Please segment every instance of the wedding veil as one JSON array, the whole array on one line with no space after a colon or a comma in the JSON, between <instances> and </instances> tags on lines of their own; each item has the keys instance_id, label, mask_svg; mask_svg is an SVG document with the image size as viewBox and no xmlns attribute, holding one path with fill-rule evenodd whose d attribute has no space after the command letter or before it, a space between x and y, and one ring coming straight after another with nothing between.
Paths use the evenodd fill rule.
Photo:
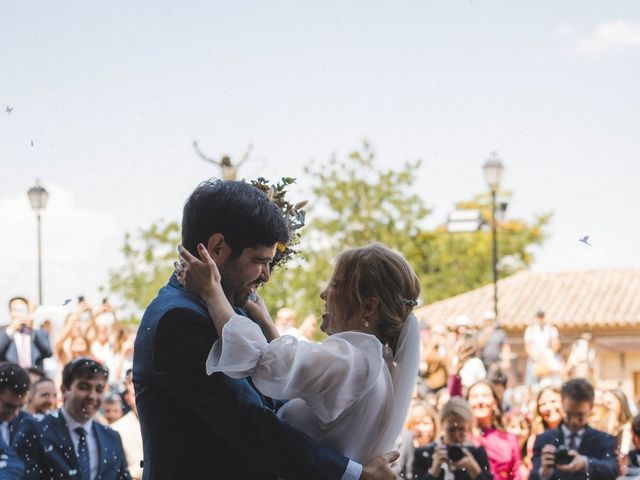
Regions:
<instances>
[{"instance_id":1,"label":"wedding veil","mask_svg":"<svg viewBox=\"0 0 640 480\"><path fill-rule=\"evenodd\" d=\"M394 357L395 368L390 371L394 390L393 402L388 413L385 427L381 430L381 434L370 451L377 455L389 452L394 448L397 439L405 423L413 392L417 380L420 357L420 332L419 323L414 314L410 313L407 317L399 337Z\"/></svg>"}]
</instances>

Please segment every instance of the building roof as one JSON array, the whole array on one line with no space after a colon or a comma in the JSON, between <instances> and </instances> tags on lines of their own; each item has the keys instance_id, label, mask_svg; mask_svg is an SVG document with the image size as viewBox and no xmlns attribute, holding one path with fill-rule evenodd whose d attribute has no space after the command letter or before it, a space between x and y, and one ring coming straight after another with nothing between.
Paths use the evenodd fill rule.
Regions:
<instances>
[{"instance_id":1,"label":"building roof","mask_svg":"<svg viewBox=\"0 0 640 480\"><path fill-rule=\"evenodd\" d=\"M601 330L613 327L626 329L640 326L640 269L618 269L614 270L596 270L555 273L537 273L526 271L518 273L498 281L498 310L500 323L508 330L521 330L531 321L538 309L544 310L549 321L561 329ZM493 283L480 288L420 308L415 311L416 315L423 323L430 324L442 323L450 324L459 316L468 316L473 324L479 325L485 312L493 310Z\"/></svg>"}]
</instances>

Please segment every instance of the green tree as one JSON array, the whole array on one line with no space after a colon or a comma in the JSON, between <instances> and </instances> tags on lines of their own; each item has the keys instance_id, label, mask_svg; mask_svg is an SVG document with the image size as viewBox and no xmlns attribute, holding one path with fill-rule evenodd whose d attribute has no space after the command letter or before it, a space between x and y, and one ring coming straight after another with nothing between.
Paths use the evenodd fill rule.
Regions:
<instances>
[{"instance_id":1,"label":"green tree","mask_svg":"<svg viewBox=\"0 0 640 480\"><path fill-rule=\"evenodd\" d=\"M489 195L477 195L473 200L460 202L456 205L456 209L472 209L479 210L483 221L483 228L477 232L449 233L444 225L433 231L425 231L418 234L412 250L408 255L420 279L425 303L430 303L474 289L492 282L492 243L490 229L491 210ZM504 278L530 266L534 260L531 251L532 246L542 244L547 236L543 229L551 219L552 213L545 213L535 217L532 222L516 219L498 222L497 240L498 246L498 278Z\"/></svg>"},{"instance_id":2,"label":"green tree","mask_svg":"<svg viewBox=\"0 0 640 480\"><path fill-rule=\"evenodd\" d=\"M380 242L407 255L412 251L415 238L421 231L420 225L429 212L422 198L414 193L415 173L420 167L420 161L406 162L397 169L377 169L375 153L366 141L361 150L354 152L343 161L333 157L323 164L313 163L304 170L312 179L312 200L306 216L314 218L303 230L300 249L302 253L301 258L291 263L285 271L275 273L273 280L263 288L265 300L276 309L285 305L295 308L300 316L320 312L322 303L318 296L330 277L334 260L338 253L348 247L362 246L374 241Z\"/></svg>"},{"instance_id":3,"label":"green tree","mask_svg":"<svg viewBox=\"0 0 640 480\"><path fill-rule=\"evenodd\" d=\"M287 270L274 274L274 279L264 287L263 296L273 310L286 305L297 310L300 316L321 311L322 303L318 295L329 280L336 255L345 248L365 245L370 242L377 241L403 253L416 271L421 282L423 303L429 303L480 287L492 281L491 252L492 245L488 224L490 216L489 195L479 195L469 201L458 202L456 209L479 209L486 227L474 233L449 233L444 226L431 230L423 229L424 220L430 212L422 198L415 194L415 172L420 168L420 161L403 163L397 170L377 168L374 152L366 142L362 149L353 153L344 161L332 157L328 163L310 165L304 172L311 177L313 197L307 214L314 219L303 231L303 239L301 244L302 258L290 264ZM511 219L500 224L498 236L499 274L501 279L531 265L533 260L530 247L543 244L545 238L544 229L552 215L547 213L537 217L531 222Z\"/></svg>"},{"instance_id":4,"label":"green tree","mask_svg":"<svg viewBox=\"0 0 640 480\"><path fill-rule=\"evenodd\" d=\"M296 248L302 254L274 272L272 279L260 291L273 315L281 306L296 308L300 319L310 313L319 314L323 305L318 296L330 278L335 257L345 248L365 245L373 241L381 242L405 255L416 271L421 281L423 303L429 303L489 284L492 280L491 257L491 237L486 225L490 215L488 195L479 195L469 201L459 202L455 207L479 209L485 221L485 229L471 233L448 233L443 226L430 231L424 228L424 220L430 212L422 198L415 193L416 172L420 167L421 161L405 162L395 169L379 169L373 149L365 142L363 147L342 161L334 157L323 163L312 163L304 171L311 179L311 201L306 216L313 219L302 231L302 241ZM135 237L127 234L123 248L124 266L110 273L109 289L139 311L145 308L173 271L173 262L177 257L175 248L181 240L179 223L161 221L137 232ZM548 213L529 221L511 219L500 224L498 237L499 241L500 277L508 276L532 264L531 246L542 244L546 237L544 230L552 215Z\"/></svg>"},{"instance_id":5,"label":"green tree","mask_svg":"<svg viewBox=\"0 0 640 480\"><path fill-rule=\"evenodd\" d=\"M119 268L111 271L109 275L108 290L123 299L134 318L151 302L161 287L166 283L173 271L173 262L177 257L176 247L181 243L180 228L178 222L166 222L161 220L146 229L140 229L134 237L127 232L122 250L124 257L123 265Z\"/></svg>"}]
</instances>

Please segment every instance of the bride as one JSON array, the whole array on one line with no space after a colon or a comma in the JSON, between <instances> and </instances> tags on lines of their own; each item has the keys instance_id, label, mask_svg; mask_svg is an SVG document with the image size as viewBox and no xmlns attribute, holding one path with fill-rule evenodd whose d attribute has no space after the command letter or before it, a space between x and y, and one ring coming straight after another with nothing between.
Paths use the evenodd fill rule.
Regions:
<instances>
[{"instance_id":1,"label":"bride","mask_svg":"<svg viewBox=\"0 0 640 480\"><path fill-rule=\"evenodd\" d=\"M280 417L320 442L359 462L365 463L377 455L390 451L404 424L418 372L420 336L418 322L412 313L420 288L416 274L403 257L378 243L340 253L330 283L320 295L325 304L321 328L330 337L320 344L299 341L293 336L279 336L262 300L248 301L246 307L254 321L235 312L224 294L218 268L201 243L198 247L199 259L180 247L182 268L176 273L183 286L199 295L206 305L219 337L212 347L206 363L207 374L222 372L233 378L251 377L255 385L264 395L278 399L290 399L277 411Z\"/></svg>"}]
</instances>

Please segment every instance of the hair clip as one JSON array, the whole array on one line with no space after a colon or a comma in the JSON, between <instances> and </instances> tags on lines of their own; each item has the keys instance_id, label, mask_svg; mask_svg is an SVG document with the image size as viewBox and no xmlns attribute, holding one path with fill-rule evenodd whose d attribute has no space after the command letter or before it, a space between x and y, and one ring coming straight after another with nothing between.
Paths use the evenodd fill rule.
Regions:
<instances>
[{"instance_id":1,"label":"hair clip","mask_svg":"<svg viewBox=\"0 0 640 480\"><path fill-rule=\"evenodd\" d=\"M411 299L402 298L402 302L406 305L413 307L417 306L418 303L417 300Z\"/></svg>"}]
</instances>

